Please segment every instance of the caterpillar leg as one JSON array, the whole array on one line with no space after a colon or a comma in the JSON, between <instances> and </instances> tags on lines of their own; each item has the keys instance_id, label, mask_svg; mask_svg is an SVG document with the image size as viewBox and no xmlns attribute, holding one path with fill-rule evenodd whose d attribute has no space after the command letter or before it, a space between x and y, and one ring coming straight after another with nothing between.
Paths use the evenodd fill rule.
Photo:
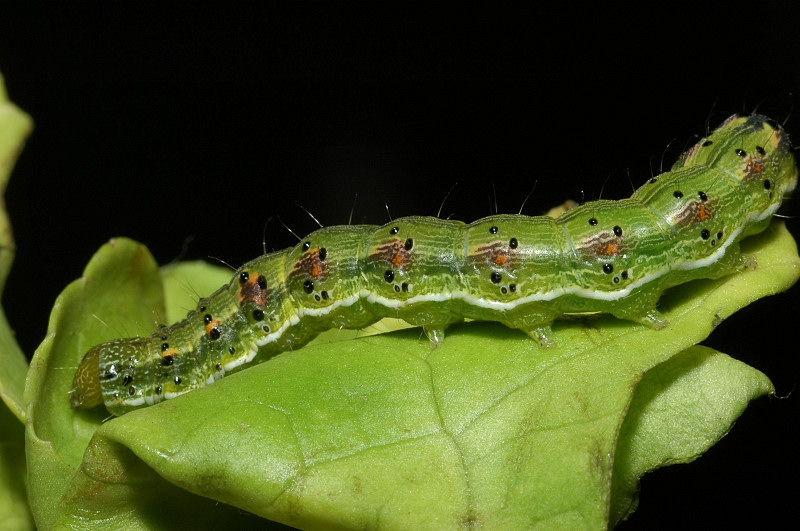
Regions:
<instances>
[{"instance_id":1,"label":"caterpillar leg","mask_svg":"<svg viewBox=\"0 0 800 531\"><path fill-rule=\"evenodd\" d=\"M444 333L445 327L441 326L423 326L423 330L430 341L431 345L435 347L441 345L444 341Z\"/></svg>"},{"instance_id":2,"label":"caterpillar leg","mask_svg":"<svg viewBox=\"0 0 800 531\"><path fill-rule=\"evenodd\" d=\"M667 321L663 315L657 310L657 305L663 290L651 289L647 289L642 291L623 300L612 310L608 312L612 314L616 318L642 324L654 330L660 330L667 326Z\"/></svg>"},{"instance_id":3,"label":"caterpillar leg","mask_svg":"<svg viewBox=\"0 0 800 531\"><path fill-rule=\"evenodd\" d=\"M743 254L738 257L737 269L743 271L752 271L757 269L758 265L757 256L748 254Z\"/></svg>"},{"instance_id":4,"label":"caterpillar leg","mask_svg":"<svg viewBox=\"0 0 800 531\"><path fill-rule=\"evenodd\" d=\"M643 324L653 329L658 330L665 328L667 326L667 322L659 311L654 309L648 311L643 315L638 318L630 319L636 322Z\"/></svg>"},{"instance_id":5,"label":"caterpillar leg","mask_svg":"<svg viewBox=\"0 0 800 531\"><path fill-rule=\"evenodd\" d=\"M529 328L522 328L521 330L537 341L541 348L551 348L555 346L556 342L550 325L545 325Z\"/></svg>"}]
</instances>

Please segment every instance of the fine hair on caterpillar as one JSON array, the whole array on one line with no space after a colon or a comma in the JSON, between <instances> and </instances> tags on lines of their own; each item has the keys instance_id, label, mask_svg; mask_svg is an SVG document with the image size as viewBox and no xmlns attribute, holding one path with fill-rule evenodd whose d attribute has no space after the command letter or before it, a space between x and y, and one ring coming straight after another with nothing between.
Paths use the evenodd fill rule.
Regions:
<instances>
[{"instance_id":1,"label":"fine hair on caterpillar","mask_svg":"<svg viewBox=\"0 0 800 531\"><path fill-rule=\"evenodd\" d=\"M463 319L494 321L525 332L545 348L555 344L550 325L564 314L600 312L658 329L668 325L656 308L663 290L699 278L715 278L730 274L749 262L738 250L741 239L764 230L786 196L797 184L797 169L788 136L779 124L761 115L733 116L682 154L671 170L649 179L627 199L591 201L552 217L499 214L468 223L431 217L401 217L381 226L351 225L319 228L291 248L266 254L239 267L230 283L197 303L182 322L160 327L149 336L113 340L91 348L80 363L69 398L74 408L89 408L103 404L114 416L159 402L212 383L225 375L307 343L320 332L332 328L361 329L385 317L396 317L423 329L432 343L441 343L447 326Z\"/></svg>"}]
</instances>

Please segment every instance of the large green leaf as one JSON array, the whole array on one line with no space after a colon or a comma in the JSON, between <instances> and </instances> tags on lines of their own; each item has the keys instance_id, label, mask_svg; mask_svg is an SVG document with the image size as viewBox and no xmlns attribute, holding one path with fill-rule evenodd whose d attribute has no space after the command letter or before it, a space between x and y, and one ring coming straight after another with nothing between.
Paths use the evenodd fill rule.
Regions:
<instances>
[{"instance_id":1,"label":"large green leaf","mask_svg":"<svg viewBox=\"0 0 800 531\"><path fill-rule=\"evenodd\" d=\"M648 471L671 464L690 462L701 455L727 433L735 419L739 417L750 400L761 395L775 393L772 384L764 374L749 366L730 357L703 346L695 346L673 357L647 372L637 388L619 435L614 463L610 521L615 523L632 513L637 504L638 479Z\"/></svg>"},{"instance_id":2,"label":"large green leaf","mask_svg":"<svg viewBox=\"0 0 800 531\"><path fill-rule=\"evenodd\" d=\"M25 410L23 399L23 393L28 364L5 317L5 312L0 307L0 527L7 529L32 529L33 522L27 502L25 483L26 470L24 448L24 431L23 426ZM2 76L0 74L0 293L1 295L15 255L15 245L11 228L3 199L7 183L14 164L32 128L31 118L8 100Z\"/></svg>"},{"instance_id":3,"label":"large green leaf","mask_svg":"<svg viewBox=\"0 0 800 531\"><path fill-rule=\"evenodd\" d=\"M772 389L763 376L738 364L713 363L720 355L692 352L675 356L705 338L719 321L755 299L788 288L800 272L796 245L781 223L748 242L747 250L757 255L758 268L722 279L693 282L669 292L661 302L670 326L658 332L607 317L556 323L557 348L543 350L521 333L488 322L452 327L443 346L433 349L417 329L329 344L318 344L281 355L199 391L101 423L107 413L70 411L67 399L74 367L88 346L121 330L129 334L154 321L153 301L145 302L156 269L139 245L120 238L100 251L88 266L84 279L68 287L54 310L49 337L36 354L38 377L29 380L28 453L33 475L31 498L39 526L163 528L176 526L257 525L256 515L303 528L454 528L480 525L504 529L533 527L601 529L626 514L634 498L637 477L655 466L692 459L723 435L749 400ZM637 447L639 441L653 441L655 426L664 433L685 433L697 445ZM173 270L168 277L186 292L213 280L203 272L185 281ZM684 383L697 366L718 389L711 393ZM702 391L719 401L713 427L698 412L710 399L696 399ZM652 397L666 396L675 415L664 415ZM658 371L636 392L640 379L656 366ZM82 317L88 310L112 325L98 327L98 319ZM748 381L747 392L730 392ZM185 311L192 301L175 301Z\"/></svg>"},{"instance_id":4,"label":"large green leaf","mask_svg":"<svg viewBox=\"0 0 800 531\"><path fill-rule=\"evenodd\" d=\"M78 469L87 444L104 414L100 412L93 418L73 415L66 400L69 384L83 352L94 344L119 335L140 333L150 328L156 314L161 313L161 288L156 264L145 248L128 240L111 241L85 268L83 277L70 284L57 299L51 315L47 336L34 355L25 388L25 398L27 403L26 452L29 469L29 500L39 528L48 528L52 524L59 501L72 477Z\"/></svg>"},{"instance_id":5,"label":"large green leaf","mask_svg":"<svg viewBox=\"0 0 800 531\"><path fill-rule=\"evenodd\" d=\"M25 486L26 470L24 436L24 427L9 409L0 404L0 528L11 530L25 530L34 528L32 516L27 501L27 494Z\"/></svg>"},{"instance_id":6,"label":"large green leaf","mask_svg":"<svg viewBox=\"0 0 800 531\"><path fill-rule=\"evenodd\" d=\"M14 258L15 246L11 227L3 198L10 174L19 153L32 128L32 122L30 117L10 102L6 93L2 76L0 73L0 293L1 295ZM3 312L0 308L0 398L20 421L24 421L24 409L22 397L27 366L27 360L18 345Z\"/></svg>"}]
</instances>

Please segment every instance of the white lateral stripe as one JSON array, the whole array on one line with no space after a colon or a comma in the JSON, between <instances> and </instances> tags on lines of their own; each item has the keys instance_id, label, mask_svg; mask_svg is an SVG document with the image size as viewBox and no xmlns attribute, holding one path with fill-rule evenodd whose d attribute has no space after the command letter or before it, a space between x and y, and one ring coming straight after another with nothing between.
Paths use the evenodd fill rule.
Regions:
<instances>
[{"instance_id":1,"label":"white lateral stripe","mask_svg":"<svg viewBox=\"0 0 800 531\"><path fill-rule=\"evenodd\" d=\"M375 294L368 290L361 290L359 294L334 303L324 308L303 308L296 311L299 318L306 316L323 317L339 307L350 306L358 301L363 300L389 308L396 309L407 307L417 303L428 302L445 302L453 300L461 300L468 304L483 308L504 311L512 310L527 303L550 301L566 295L574 295L593 300L616 301L628 296L635 290L672 271L698 269L712 265L722 258L730 245L736 242L743 229L753 223L761 221L774 214L779 205L775 204L761 214L751 216L734 231L715 252L703 259L677 262L666 268L642 277L624 288L611 292L603 292L592 289L576 286L561 288L534 294L508 302L494 301L473 296L465 291L420 295L412 297L404 301L388 298ZM277 339L265 340L259 340L257 344L262 345ZM280 331L267 337L281 333L286 327L282 327Z\"/></svg>"}]
</instances>

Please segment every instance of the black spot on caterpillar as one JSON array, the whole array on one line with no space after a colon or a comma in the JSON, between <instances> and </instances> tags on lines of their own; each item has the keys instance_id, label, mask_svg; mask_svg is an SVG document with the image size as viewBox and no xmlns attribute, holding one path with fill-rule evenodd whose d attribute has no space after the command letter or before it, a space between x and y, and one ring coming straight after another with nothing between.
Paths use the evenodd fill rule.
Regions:
<instances>
[{"instance_id":1,"label":"black spot on caterpillar","mask_svg":"<svg viewBox=\"0 0 800 531\"><path fill-rule=\"evenodd\" d=\"M165 400L210 383L261 358L305 344L323 330L331 328L362 328L390 315L422 328L434 344L442 341L447 326L464 318L494 321L526 332L544 347L552 345L551 324L564 313L603 312L658 329L666 325L655 306L665 289L694 279L719 277L733 272L742 262L738 241L765 228L787 194L797 185L797 170L788 137L778 124L758 114L745 117L733 116L683 154L670 171L649 180L628 199L590 201L555 218L497 214L468 224L431 217L405 217L383 226L335 226L318 229L293 248L264 255L240 267L231 282L201 302L182 322L156 330L151 336L115 340L90 348L77 370L70 399L74 408L88 408L103 404L115 415Z\"/></svg>"}]
</instances>

